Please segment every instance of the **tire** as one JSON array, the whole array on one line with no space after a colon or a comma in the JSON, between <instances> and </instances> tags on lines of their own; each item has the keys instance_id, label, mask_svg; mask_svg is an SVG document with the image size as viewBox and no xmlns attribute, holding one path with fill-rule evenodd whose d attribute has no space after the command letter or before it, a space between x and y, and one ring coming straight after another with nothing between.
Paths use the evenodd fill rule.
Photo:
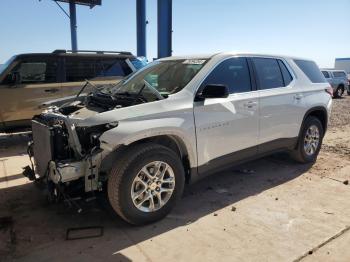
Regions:
<instances>
[{"instance_id":1,"label":"tire","mask_svg":"<svg viewBox=\"0 0 350 262\"><path fill-rule=\"evenodd\" d=\"M340 86L338 86L334 94L334 97L337 98L341 98L344 92L344 87Z\"/></svg>"},{"instance_id":2,"label":"tire","mask_svg":"<svg viewBox=\"0 0 350 262\"><path fill-rule=\"evenodd\" d=\"M324 130L322 125L319 119L313 116L308 116L305 120L302 126L301 132L300 132L296 149L292 152L292 157L297 161L301 163L311 163L316 161L319 152L321 147L324 134ZM309 134L311 126L313 131L314 126L318 131L318 142L317 146L312 146L313 152L307 152L307 148L311 149L307 146L306 138L307 140L307 134L310 138Z\"/></svg>"},{"instance_id":3,"label":"tire","mask_svg":"<svg viewBox=\"0 0 350 262\"><path fill-rule=\"evenodd\" d=\"M150 143L134 146L126 151L124 155L113 167L109 175L107 187L108 198L113 210L123 219L127 222L134 225L142 225L154 222L163 218L172 210L176 203L181 197L184 189L185 177L184 169L181 161L177 154L168 148L161 145ZM168 176L167 180L174 181L174 183L170 182L164 182L159 186L160 181L150 182L150 171L148 176L140 170L146 167L147 171L156 170L151 168L154 163L160 164L161 168L157 170L166 170L164 177ZM142 193L140 199L132 200L132 194L140 194L133 191L136 186L143 187L138 191L143 191L148 187L146 191ZM137 208L138 201L141 203L145 198L149 199ZM167 192L163 192L163 185L168 186L164 191L169 191L173 190L171 194ZM159 194L166 199L158 202L158 198ZM147 209L147 204L150 210L146 211L140 209ZM158 193L157 197L150 195ZM151 208L151 201L153 204L153 208ZM152 187L157 185L157 189ZM151 176L154 178L157 176ZM160 205L166 203L162 206Z\"/></svg>"},{"instance_id":4,"label":"tire","mask_svg":"<svg viewBox=\"0 0 350 262\"><path fill-rule=\"evenodd\" d=\"M348 89L347 93L350 97L350 91Z\"/></svg>"}]
</instances>

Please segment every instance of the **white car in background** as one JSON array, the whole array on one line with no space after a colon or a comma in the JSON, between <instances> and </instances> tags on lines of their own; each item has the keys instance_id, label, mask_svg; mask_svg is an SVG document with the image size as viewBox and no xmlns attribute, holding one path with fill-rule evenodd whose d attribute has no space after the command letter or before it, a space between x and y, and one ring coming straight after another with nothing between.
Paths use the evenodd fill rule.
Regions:
<instances>
[{"instance_id":1,"label":"white car in background","mask_svg":"<svg viewBox=\"0 0 350 262\"><path fill-rule=\"evenodd\" d=\"M29 149L30 156L34 158L35 171L28 166L23 174L31 178L46 181L51 196L60 199L73 192L107 191L109 202L116 213L129 223L139 225L156 221L167 215L181 196L186 183L191 183L205 176L239 163L280 151L289 151L298 162L306 163L316 161L326 129L332 104L332 89L314 62L299 58L254 54L221 53L212 55L163 58L151 63L112 87L98 88L85 97L81 97L60 107L53 107L32 119L33 143Z\"/></svg>"}]
</instances>

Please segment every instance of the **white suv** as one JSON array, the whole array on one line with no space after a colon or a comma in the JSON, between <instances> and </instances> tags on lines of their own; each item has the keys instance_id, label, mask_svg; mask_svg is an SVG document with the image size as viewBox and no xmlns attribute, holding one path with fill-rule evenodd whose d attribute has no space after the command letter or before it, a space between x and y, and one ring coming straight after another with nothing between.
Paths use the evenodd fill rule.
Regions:
<instances>
[{"instance_id":1,"label":"white suv","mask_svg":"<svg viewBox=\"0 0 350 262\"><path fill-rule=\"evenodd\" d=\"M113 86L96 87L93 92L85 96L80 96L60 107L53 107L32 119L33 141L29 149L30 157L34 156L35 168L26 167L24 174L30 178L46 181L52 197L68 199L68 194L95 191L107 191L108 199L114 211L129 223L140 225L158 220L167 215L181 196L185 183L191 183L205 176L241 162L279 151L288 150L299 161L304 163L316 161L326 129L332 102L331 96L332 90L315 63L309 60L280 56L249 54L221 53L208 56L173 57L157 60Z\"/></svg>"}]
</instances>

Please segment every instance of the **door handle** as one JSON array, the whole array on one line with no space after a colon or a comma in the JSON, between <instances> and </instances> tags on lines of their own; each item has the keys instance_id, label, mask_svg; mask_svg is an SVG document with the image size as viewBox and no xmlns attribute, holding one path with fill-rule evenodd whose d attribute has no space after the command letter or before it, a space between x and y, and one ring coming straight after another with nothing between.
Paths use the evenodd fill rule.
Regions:
<instances>
[{"instance_id":1,"label":"door handle","mask_svg":"<svg viewBox=\"0 0 350 262\"><path fill-rule=\"evenodd\" d=\"M46 89L43 91L51 93L55 93L59 91L59 89L55 88L51 88L53 89Z\"/></svg>"},{"instance_id":2,"label":"door handle","mask_svg":"<svg viewBox=\"0 0 350 262\"><path fill-rule=\"evenodd\" d=\"M302 94L297 94L293 97L297 100L301 100L303 98Z\"/></svg>"},{"instance_id":3,"label":"door handle","mask_svg":"<svg viewBox=\"0 0 350 262\"><path fill-rule=\"evenodd\" d=\"M249 101L243 105L248 108L252 108L256 106L257 104L257 102L255 101Z\"/></svg>"}]
</instances>

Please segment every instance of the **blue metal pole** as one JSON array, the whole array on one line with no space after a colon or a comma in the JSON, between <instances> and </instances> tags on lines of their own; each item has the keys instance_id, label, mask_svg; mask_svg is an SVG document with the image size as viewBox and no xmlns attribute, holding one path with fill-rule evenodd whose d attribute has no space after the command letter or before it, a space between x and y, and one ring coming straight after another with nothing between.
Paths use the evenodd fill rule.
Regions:
<instances>
[{"instance_id":1,"label":"blue metal pole","mask_svg":"<svg viewBox=\"0 0 350 262\"><path fill-rule=\"evenodd\" d=\"M77 30L76 13L76 6L74 2L75 1L70 0L69 4L70 16L71 37L71 39L72 51L75 52L78 50L77 43Z\"/></svg>"},{"instance_id":2,"label":"blue metal pole","mask_svg":"<svg viewBox=\"0 0 350 262\"><path fill-rule=\"evenodd\" d=\"M172 0L158 0L158 58L170 56L172 55Z\"/></svg>"},{"instance_id":3,"label":"blue metal pole","mask_svg":"<svg viewBox=\"0 0 350 262\"><path fill-rule=\"evenodd\" d=\"M146 16L146 9L145 0L136 0L136 9L137 37L137 55L140 56L145 56L146 58L146 23L147 25Z\"/></svg>"}]
</instances>

